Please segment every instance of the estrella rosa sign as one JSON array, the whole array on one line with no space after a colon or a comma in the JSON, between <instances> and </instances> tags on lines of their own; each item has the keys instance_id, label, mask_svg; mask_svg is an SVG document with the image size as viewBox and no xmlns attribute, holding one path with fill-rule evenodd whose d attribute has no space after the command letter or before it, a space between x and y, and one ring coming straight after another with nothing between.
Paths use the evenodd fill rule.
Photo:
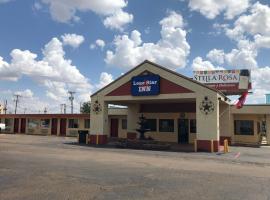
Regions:
<instances>
[{"instance_id":1,"label":"estrella rosa sign","mask_svg":"<svg viewBox=\"0 0 270 200\"><path fill-rule=\"evenodd\" d=\"M248 90L252 88L251 87L250 70L246 69L243 69L239 70L222 70L202 71L194 71L193 74L194 74L193 79L200 82L205 84L211 87L221 91L226 94L235 94L240 93L244 90Z\"/></svg>"},{"instance_id":2,"label":"estrella rosa sign","mask_svg":"<svg viewBox=\"0 0 270 200\"><path fill-rule=\"evenodd\" d=\"M137 76L132 78L131 83L131 92L133 96L143 96L154 95L158 95L160 91L160 76L156 75L144 75L140 76Z\"/></svg>"}]
</instances>

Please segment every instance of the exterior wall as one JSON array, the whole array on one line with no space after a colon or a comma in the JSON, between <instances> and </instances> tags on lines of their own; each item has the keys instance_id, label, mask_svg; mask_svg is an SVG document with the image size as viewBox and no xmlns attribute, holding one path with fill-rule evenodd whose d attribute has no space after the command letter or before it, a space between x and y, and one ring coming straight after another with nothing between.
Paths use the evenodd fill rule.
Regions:
<instances>
[{"instance_id":1,"label":"exterior wall","mask_svg":"<svg viewBox=\"0 0 270 200\"><path fill-rule=\"evenodd\" d=\"M157 125L156 130L158 131L153 132L149 132L145 133L146 138L147 137L151 137L155 140L163 142L172 142L177 143L178 141L178 120L180 117L180 113L143 113L144 116L149 119L157 119ZM174 121L174 132L159 132L159 119L173 119ZM127 138L127 132L132 132L130 131L137 132L132 129L122 129L122 119L127 119L127 117L125 116L110 116L109 119L109 123L111 118L118 118L118 137L121 138ZM183 118L186 119L196 119L196 114L194 113L185 113ZM196 138L196 133L191 133L189 130L189 143L192 144ZM139 119L134 117L131 124L133 125L137 124L138 120ZM137 136L138 138L138 134L136 134ZM126 122L129 123L129 121ZM110 122L109 125L110 127ZM190 126L189 129L190 131Z\"/></svg>"},{"instance_id":2,"label":"exterior wall","mask_svg":"<svg viewBox=\"0 0 270 200\"><path fill-rule=\"evenodd\" d=\"M207 142L202 147L203 150L209 151L210 148L209 141L214 140L215 144L215 151L218 151L219 141L219 101L225 101L225 96L218 92L188 78L162 67L148 61L145 61L118 79L91 96L92 100L92 109L94 105L94 102L98 100L99 104L104 105L107 103L114 103L120 105L124 105L128 106L128 110L127 121L128 125L127 135L136 133L135 131L138 126L137 123L139 115L139 111L138 104L144 102L170 102L179 100L183 102L187 101L188 102L192 99L196 99L197 138L200 139L202 143ZM157 74L162 78L169 80L171 84L175 84L184 88L190 92L177 92L168 94L164 93L154 96L134 96L130 95L130 91L127 93L123 93L121 88L121 95L113 92L129 82L133 76L137 76L145 73L146 72ZM91 127L91 134L95 135L100 133L106 135L107 133L104 129L108 128L108 123L106 123L107 116L106 112L103 108L103 111L97 115L92 115L92 120L95 125ZM214 104L215 108L213 113L206 116L199 111L199 106L201 102L206 96L208 96ZM174 133L162 134L157 133L152 136L162 140L166 140L174 142L176 141L178 136ZM130 90L131 88L127 87L122 90ZM113 93L115 95L109 95Z\"/></svg>"},{"instance_id":3,"label":"exterior wall","mask_svg":"<svg viewBox=\"0 0 270 200\"><path fill-rule=\"evenodd\" d=\"M0 116L0 119L4 122L6 118L8 119L12 119L11 127L3 132L10 133L14 133L14 119L17 118L19 119L19 133L18 131L19 135L21 132L20 127L21 129L21 119L24 118L26 119L25 134L44 135L51 135L52 120L53 118L57 118L58 119L57 128L57 134L59 137L60 133L60 119L65 117L67 121L66 125L66 136L77 136L78 132L78 130L88 130L90 133L90 129L85 128L84 121L85 119L89 119L91 115L87 116L87 115L82 116L78 115L74 115L70 117L66 117L69 115L63 116L58 116L53 114L49 114L47 115L42 117L35 115L37 116L25 115L21 115L3 116L5 115ZM70 119L78 119L79 123L79 127L77 128L69 128L68 126L69 122L68 121ZM47 127L42 127L40 122L44 119L49 119L50 121L49 126ZM38 126L34 127L30 127L29 124L29 119L32 120L36 120Z\"/></svg>"},{"instance_id":4,"label":"exterior wall","mask_svg":"<svg viewBox=\"0 0 270 200\"><path fill-rule=\"evenodd\" d=\"M234 120L252 120L254 124L254 135L237 135L237 133L235 133L234 127L234 123L232 124L233 128L233 134L234 134L233 138L233 142L237 144L237 143L244 144L258 144L259 139L259 135L258 131L257 122L259 122L261 121L263 116L262 115L250 114L241 115L239 114L235 114L234 116Z\"/></svg>"}]
</instances>

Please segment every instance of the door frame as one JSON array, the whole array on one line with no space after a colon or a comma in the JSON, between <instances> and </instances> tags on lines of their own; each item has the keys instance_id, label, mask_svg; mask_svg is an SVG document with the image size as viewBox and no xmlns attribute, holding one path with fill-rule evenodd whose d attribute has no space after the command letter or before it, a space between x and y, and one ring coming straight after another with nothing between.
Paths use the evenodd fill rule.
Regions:
<instances>
[{"instance_id":1,"label":"door frame","mask_svg":"<svg viewBox=\"0 0 270 200\"><path fill-rule=\"evenodd\" d=\"M60 136L66 136L67 124L67 119L65 118L61 118L60 121Z\"/></svg>"},{"instance_id":2,"label":"door frame","mask_svg":"<svg viewBox=\"0 0 270 200\"><path fill-rule=\"evenodd\" d=\"M25 133L26 131L26 118L21 118L20 131L20 133Z\"/></svg>"},{"instance_id":3,"label":"door frame","mask_svg":"<svg viewBox=\"0 0 270 200\"><path fill-rule=\"evenodd\" d=\"M56 118L52 118L51 121L51 135L57 135L58 125L58 119Z\"/></svg>"},{"instance_id":4,"label":"door frame","mask_svg":"<svg viewBox=\"0 0 270 200\"><path fill-rule=\"evenodd\" d=\"M119 119L117 118L111 118L110 123L110 137L113 137L118 138L119 136L119 130L118 132L119 128ZM113 133L115 130L116 132L116 133L114 136ZM115 127L111 125L113 125L117 126ZM114 122L114 123L111 122L115 121Z\"/></svg>"},{"instance_id":5,"label":"door frame","mask_svg":"<svg viewBox=\"0 0 270 200\"><path fill-rule=\"evenodd\" d=\"M19 133L19 118L14 118L14 128L13 132L15 133Z\"/></svg>"},{"instance_id":6,"label":"door frame","mask_svg":"<svg viewBox=\"0 0 270 200\"><path fill-rule=\"evenodd\" d=\"M178 143L183 144L188 144L189 142L189 119L184 118L180 118L179 120L178 118ZM180 129L181 131L180 126L182 122L184 123L185 133L186 134L181 134ZM183 141L183 136L185 136L185 138Z\"/></svg>"}]
</instances>

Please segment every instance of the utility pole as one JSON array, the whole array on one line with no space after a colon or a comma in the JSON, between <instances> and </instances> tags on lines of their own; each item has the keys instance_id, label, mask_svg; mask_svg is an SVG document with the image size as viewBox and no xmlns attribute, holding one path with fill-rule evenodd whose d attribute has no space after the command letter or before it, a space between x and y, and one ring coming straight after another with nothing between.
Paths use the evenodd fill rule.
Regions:
<instances>
[{"instance_id":1,"label":"utility pole","mask_svg":"<svg viewBox=\"0 0 270 200\"><path fill-rule=\"evenodd\" d=\"M73 104L74 96L72 96L76 93L73 91L68 91L68 92L70 95L69 99L71 103L71 114L73 114Z\"/></svg>"},{"instance_id":2,"label":"utility pole","mask_svg":"<svg viewBox=\"0 0 270 200\"><path fill-rule=\"evenodd\" d=\"M15 99L15 115L17 112L17 108L19 100L19 97L21 97L21 95L16 94L14 95Z\"/></svg>"},{"instance_id":3,"label":"utility pole","mask_svg":"<svg viewBox=\"0 0 270 200\"><path fill-rule=\"evenodd\" d=\"M24 108L24 115L26 112L27 108Z\"/></svg>"},{"instance_id":4,"label":"utility pole","mask_svg":"<svg viewBox=\"0 0 270 200\"><path fill-rule=\"evenodd\" d=\"M44 114L47 114L47 108L45 106L44 110Z\"/></svg>"},{"instance_id":5,"label":"utility pole","mask_svg":"<svg viewBox=\"0 0 270 200\"><path fill-rule=\"evenodd\" d=\"M4 108L3 111L4 109L4 114L6 114L7 110L7 100L5 100Z\"/></svg>"}]
</instances>

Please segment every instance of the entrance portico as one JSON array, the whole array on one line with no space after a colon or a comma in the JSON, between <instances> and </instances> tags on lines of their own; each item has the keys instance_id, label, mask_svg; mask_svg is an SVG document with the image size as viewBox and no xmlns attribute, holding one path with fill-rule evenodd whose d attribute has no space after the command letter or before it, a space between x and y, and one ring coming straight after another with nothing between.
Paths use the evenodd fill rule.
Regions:
<instances>
[{"instance_id":1,"label":"entrance portico","mask_svg":"<svg viewBox=\"0 0 270 200\"><path fill-rule=\"evenodd\" d=\"M150 118L154 117L158 119L156 126L157 130L148 132L147 135L156 140L168 142L181 142L183 138L178 137L186 137L183 133L186 129L185 123L189 126L191 119L195 119L196 131L193 136L188 138L190 144L196 137L199 150L206 151L210 151L211 147L211 139L214 143L214 150L218 152L219 144L219 132L220 104L229 106L226 101L227 99L223 94L200 83L168 69L148 61L145 61L128 72L107 86L98 91L91 96L91 121L90 142L102 144L106 143L110 134L108 114L108 104L127 106L128 110L127 117L127 121L126 138L138 137L136 130L139 127L137 123L140 115L144 114L146 118ZM147 93L135 95L134 91L138 85L144 87L137 90ZM131 80L144 80L148 84L145 86L143 81L139 81L137 85ZM153 88L156 90L154 95L150 92ZM151 82L153 76L157 82ZM165 119L174 119L172 123ZM157 85L151 87L152 83ZM167 129L167 125L171 127Z\"/></svg>"}]
</instances>

